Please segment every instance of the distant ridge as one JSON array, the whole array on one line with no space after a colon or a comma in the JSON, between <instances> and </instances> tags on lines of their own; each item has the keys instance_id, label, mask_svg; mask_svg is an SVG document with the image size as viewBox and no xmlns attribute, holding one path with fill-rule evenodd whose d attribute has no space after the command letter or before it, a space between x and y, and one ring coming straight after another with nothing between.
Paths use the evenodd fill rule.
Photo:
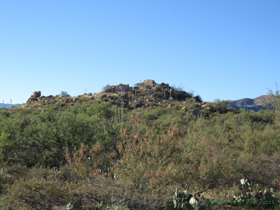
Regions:
<instances>
[{"instance_id":1,"label":"distant ridge","mask_svg":"<svg viewBox=\"0 0 280 210\"><path fill-rule=\"evenodd\" d=\"M268 109L264 107L265 105L270 103L271 99L271 96L267 95L263 95L253 99L247 98L245 98L237 100L225 100L229 102L230 107L237 109L237 110L246 108L246 111L255 111L255 112L265 109L263 110ZM263 99L265 102L265 103L262 101Z\"/></svg>"},{"instance_id":2,"label":"distant ridge","mask_svg":"<svg viewBox=\"0 0 280 210\"><path fill-rule=\"evenodd\" d=\"M0 108L4 108L3 107L8 109L12 107L10 106L18 106L22 104L4 104L0 103Z\"/></svg>"}]
</instances>

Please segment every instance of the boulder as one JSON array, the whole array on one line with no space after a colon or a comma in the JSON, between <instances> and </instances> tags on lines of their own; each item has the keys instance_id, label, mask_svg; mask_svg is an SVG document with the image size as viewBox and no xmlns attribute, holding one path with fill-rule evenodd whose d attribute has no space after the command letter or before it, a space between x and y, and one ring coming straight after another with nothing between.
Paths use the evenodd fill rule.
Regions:
<instances>
[{"instance_id":1,"label":"boulder","mask_svg":"<svg viewBox=\"0 0 280 210\"><path fill-rule=\"evenodd\" d=\"M168 83L164 84L166 83L161 83L160 85L163 89L167 89L165 88L170 89L170 87Z\"/></svg>"},{"instance_id":2,"label":"boulder","mask_svg":"<svg viewBox=\"0 0 280 210\"><path fill-rule=\"evenodd\" d=\"M175 106L175 104L170 104L166 107L169 108L173 106Z\"/></svg>"},{"instance_id":3,"label":"boulder","mask_svg":"<svg viewBox=\"0 0 280 210\"><path fill-rule=\"evenodd\" d=\"M67 103L71 102L70 101L69 99L66 99L62 102Z\"/></svg>"},{"instance_id":4,"label":"boulder","mask_svg":"<svg viewBox=\"0 0 280 210\"><path fill-rule=\"evenodd\" d=\"M27 102L38 101L39 98L40 100L41 92L42 91L35 91L34 90L33 95L31 95L27 101Z\"/></svg>"},{"instance_id":5,"label":"boulder","mask_svg":"<svg viewBox=\"0 0 280 210\"><path fill-rule=\"evenodd\" d=\"M203 103L202 101L202 105L206 104L205 100Z\"/></svg>"},{"instance_id":6,"label":"boulder","mask_svg":"<svg viewBox=\"0 0 280 210\"><path fill-rule=\"evenodd\" d=\"M34 91L33 93L33 97L36 98L40 97L41 95L41 91Z\"/></svg>"},{"instance_id":7,"label":"boulder","mask_svg":"<svg viewBox=\"0 0 280 210\"><path fill-rule=\"evenodd\" d=\"M117 85L113 85L107 88L105 91L106 92L114 93L123 92L129 91L131 88L128 84L124 85L125 84L121 84Z\"/></svg>"},{"instance_id":8,"label":"boulder","mask_svg":"<svg viewBox=\"0 0 280 210\"><path fill-rule=\"evenodd\" d=\"M78 97L74 97L76 98L73 98L73 101L74 103L80 99Z\"/></svg>"},{"instance_id":9,"label":"boulder","mask_svg":"<svg viewBox=\"0 0 280 210\"><path fill-rule=\"evenodd\" d=\"M145 81L144 79L144 83L143 81L144 85L148 85L152 87L154 87L156 83L155 82L155 81L150 79L146 79Z\"/></svg>"},{"instance_id":10,"label":"boulder","mask_svg":"<svg viewBox=\"0 0 280 210\"><path fill-rule=\"evenodd\" d=\"M187 107L187 106L185 106L181 108L183 109L181 110L185 110Z\"/></svg>"},{"instance_id":11,"label":"boulder","mask_svg":"<svg viewBox=\"0 0 280 210\"><path fill-rule=\"evenodd\" d=\"M196 118L200 117L200 113L199 113L198 109L192 109L194 110L189 110L187 113L187 115L194 114L192 115L196 116Z\"/></svg>"},{"instance_id":12,"label":"boulder","mask_svg":"<svg viewBox=\"0 0 280 210\"><path fill-rule=\"evenodd\" d=\"M202 103L201 108L204 108L208 106L207 104L203 104Z\"/></svg>"}]
</instances>

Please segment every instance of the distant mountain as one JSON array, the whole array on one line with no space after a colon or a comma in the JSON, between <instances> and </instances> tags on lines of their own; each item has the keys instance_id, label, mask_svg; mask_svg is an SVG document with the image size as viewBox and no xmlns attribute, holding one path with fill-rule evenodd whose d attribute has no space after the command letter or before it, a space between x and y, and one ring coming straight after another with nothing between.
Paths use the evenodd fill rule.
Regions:
<instances>
[{"instance_id":1,"label":"distant mountain","mask_svg":"<svg viewBox=\"0 0 280 210\"><path fill-rule=\"evenodd\" d=\"M9 109L7 108L11 108L11 106L18 106L22 104L4 104L0 103L0 108L2 108L3 107Z\"/></svg>"},{"instance_id":2,"label":"distant mountain","mask_svg":"<svg viewBox=\"0 0 280 210\"><path fill-rule=\"evenodd\" d=\"M262 109L267 109L263 106L267 103L270 103L271 100L269 95L263 95L253 99L247 98L245 98L237 100L225 100L229 102L230 107L232 107L238 110L241 109L246 109L246 111L254 111L256 112ZM263 99L265 102L265 103L262 101Z\"/></svg>"}]
</instances>

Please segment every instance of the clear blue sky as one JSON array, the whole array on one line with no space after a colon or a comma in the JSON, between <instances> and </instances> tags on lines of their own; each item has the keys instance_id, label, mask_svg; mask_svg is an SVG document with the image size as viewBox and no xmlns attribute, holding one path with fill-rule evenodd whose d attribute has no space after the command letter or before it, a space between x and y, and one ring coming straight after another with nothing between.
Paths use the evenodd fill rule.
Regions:
<instances>
[{"instance_id":1,"label":"clear blue sky","mask_svg":"<svg viewBox=\"0 0 280 210\"><path fill-rule=\"evenodd\" d=\"M280 0L203 0L63 0L0 0L0 76L1 80L0 102L13 100L13 103L25 103L32 93L40 90L44 96L58 94L62 91L67 91L72 97L87 92L100 92L103 86L107 84L114 85L121 83L133 85L146 79L152 79L159 83L163 82L178 86L183 86L187 92L194 91L194 95L200 95L204 101L223 100L235 100L243 98L253 98L267 94L268 89L276 91L276 82L280 83Z\"/></svg>"}]
</instances>

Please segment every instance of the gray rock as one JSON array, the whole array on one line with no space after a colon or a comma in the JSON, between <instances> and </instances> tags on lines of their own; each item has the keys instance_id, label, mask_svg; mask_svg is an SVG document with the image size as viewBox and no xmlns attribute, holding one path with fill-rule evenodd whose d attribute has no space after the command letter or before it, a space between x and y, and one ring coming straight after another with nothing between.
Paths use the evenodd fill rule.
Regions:
<instances>
[{"instance_id":1,"label":"gray rock","mask_svg":"<svg viewBox=\"0 0 280 210\"><path fill-rule=\"evenodd\" d=\"M194 110L189 110L187 113L187 115L193 114L192 115L196 116L196 118L200 117L200 113L199 113L198 109L192 109Z\"/></svg>"},{"instance_id":2,"label":"gray rock","mask_svg":"<svg viewBox=\"0 0 280 210\"><path fill-rule=\"evenodd\" d=\"M76 98L73 98L73 101L74 103L80 99L78 97L74 97Z\"/></svg>"},{"instance_id":3,"label":"gray rock","mask_svg":"<svg viewBox=\"0 0 280 210\"><path fill-rule=\"evenodd\" d=\"M41 95L41 91L34 91L33 93L33 97L36 98L40 97Z\"/></svg>"},{"instance_id":4,"label":"gray rock","mask_svg":"<svg viewBox=\"0 0 280 210\"><path fill-rule=\"evenodd\" d=\"M166 107L169 108L173 106L175 106L175 104L170 104Z\"/></svg>"},{"instance_id":5,"label":"gray rock","mask_svg":"<svg viewBox=\"0 0 280 210\"><path fill-rule=\"evenodd\" d=\"M154 87L156 83L155 82L154 80L148 79L146 81L145 79L143 83L145 84L143 85L150 85L148 86Z\"/></svg>"},{"instance_id":6,"label":"gray rock","mask_svg":"<svg viewBox=\"0 0 280 210\"><path fill-rule=\"evenodd\" d=\"M125 84L121 84L117 85L113 85L107 88L105 91L106 92L114 93L121 92L129 91L131 89L128 84L124 85Z\"/></svg>"},{"instance_id":7,"label":"gray rock","mask_svg":"<svg viewBox=\"0 0 280 210\"><path fill-rule=\"evenodd\" d=\"M207 104L203 104L202 103L201 108L204 108L208 106Z\"/></svg>"}]
</instances>

